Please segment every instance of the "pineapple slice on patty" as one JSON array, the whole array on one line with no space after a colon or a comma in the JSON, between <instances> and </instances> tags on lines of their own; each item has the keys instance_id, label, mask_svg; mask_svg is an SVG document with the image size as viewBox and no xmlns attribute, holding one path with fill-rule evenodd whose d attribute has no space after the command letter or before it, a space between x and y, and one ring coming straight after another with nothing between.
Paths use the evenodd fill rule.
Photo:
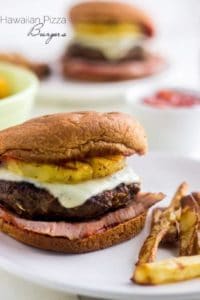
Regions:
<instances>
[{"instance_id":1,"label":"pineapple slice on patty","mask_svg":"<svg viewBox=\"0 0 200 300\"><path fill-rule=\"evenodd\" d=\"M142 35L142 32L140 26L136 24L126 23L114 24L116 23L111 24L91 23L78 23L75 25L75 29L76 35L80 36L84 35L93 37L100 36L98 37L105 36L113 36L117 37L130 36L137 36Z\"/></svg>"},{"instance_id":2,"label":"pineapple slice on patty","mask_svg":"<svg viewBox=\"0 0 200 300\"><path fill-rule=\"evenodd\" d=\"M5 163L7 169L12 172L21 176L29 178L33 178L41 182L54 183L76 183L81 182L87 180L104 177L112 174L122 169L125 165L125 161L123 156L117 156L97 157L88 159L83 161L78 161L68 162L63 165L48 164L30 163L18 160L12 159L7 159Z\"/></svg>"}]
</instances>

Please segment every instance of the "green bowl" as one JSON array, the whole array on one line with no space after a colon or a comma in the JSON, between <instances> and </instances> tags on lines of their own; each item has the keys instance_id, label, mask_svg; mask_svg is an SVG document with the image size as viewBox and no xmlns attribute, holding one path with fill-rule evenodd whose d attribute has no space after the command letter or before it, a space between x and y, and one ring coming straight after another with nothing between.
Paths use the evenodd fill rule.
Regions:
<instances>
[{"instance_id":1,"label":"green bowl","mask_svg":"<svg viewBox=\"0 0 200 300\"><path fill-rule=\"evenodd\" d=\"M16 125L23 122L29 118L31 113L32 108L37 90L38 90L39 82L36 76L31 72L25 69L6 63L0 63L0 76L2 75L8 82L8 83L11 88L11 94L7 97L0 99L0 130L4 129L11 126Z\"/></svg>"}]
</instances>

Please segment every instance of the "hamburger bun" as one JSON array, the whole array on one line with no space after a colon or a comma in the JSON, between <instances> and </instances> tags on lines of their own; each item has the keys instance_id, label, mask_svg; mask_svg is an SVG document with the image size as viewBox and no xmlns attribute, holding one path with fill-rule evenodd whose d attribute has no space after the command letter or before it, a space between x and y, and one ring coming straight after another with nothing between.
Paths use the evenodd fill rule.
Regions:
<instances>
[{"instance_id":1,"label":"hamburger bun","mask_svg":"<svg viewBox=\"0 0 200 300\"><path fill-rule=\"evenodd\" d=\"M155 28L152 19L143 11L132 5L126 3L114 1L88 1L76 5L72 7L69 14L70 16L70 20L72 24L83 23L131 23L137 24L141 27L143 32L149 37L153 36L155 32Z\"/></svg>"},{"instance_id":2,"label":"hamburger bun","mask_svg":"<svg viewBox=\"0 0 200 300\"><path fill-rule=\"evenodd\" d=\"M143 155L147 150L147 139L143 127L132 117L122 113L118 113L114 112L110 113L84 112L75 112L71 113L64 113L45 116L33 119L22 124L4 130L0 132L0 161L7 157L21 160L29 162L48 163L60 163L72 160L76 160L91 157L111 155L120 155L127 156L135 153Z\"/></svg>"},{"instance_id":3,"label":"hamburger bun","mask_svg":"<svg viewBox=\"0 0 200 300\"><path fill-rule=\"evenodd\" d=\"M66 253L73 253L75 254L88 252L103 249L120 243L124 241L128 240L136 235L143 229L145 222L146 217L146 213L144 213L132 219L106 230L102 233L94 234L89 237L81 239L75 240L70 240L66 238L60 237L51 237L47 235L35 233L30 231L24 230L17 227L6 222L2 219L0 219L0 230L15 239L25 244L38 248L45 250L48 250Z\"/></svg>"},{"instance_id":4,"label":"hamburger bun","mask_svg":"<svg viewBox=\"0 0 200 300\"><path fill-rule=\"evenodd\" d=\"M141 78L155 74L163 70L165 66L165 63L163 58L157 55L150 54L145 60L135 60L124 62L115 63L110 64L106 62L99 62L91 63L89 60L77 58L71 58L64 61L62 67L63 76L66 78L70 78L76 80L95 82L117 81Z\"/></svg>"}]
</instances>

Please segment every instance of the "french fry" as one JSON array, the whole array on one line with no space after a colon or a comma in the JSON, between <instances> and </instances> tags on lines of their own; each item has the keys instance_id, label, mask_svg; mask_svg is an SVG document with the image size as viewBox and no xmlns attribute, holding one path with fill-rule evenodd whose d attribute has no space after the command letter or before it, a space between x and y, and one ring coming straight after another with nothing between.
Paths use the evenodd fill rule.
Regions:
<instances>
[{"instance_id":1,"label":"french fry","mask_svg":"<svg viewBox=\"0 0 200 300\"><path fill-rule=\"evenodd\" d=\"M139 258L137 263L138 264L136 265L154 261L156 257L158 247L162 239L168 231L170 226L170 221L168 218L164 217L165 218L161 218L158 223L157 223L153 226L149 235L145 241L141 249L139 254Z\"/></svg>"},{"instance_id":2,"label":"french fry","mask_svg":"<svg viewBox=\"0 0 200 300\"><path fill-rule=\"evenodd\" d=\"M196 254L200 255L200 227L199 225L198 230L196 234L196 239L195 246Z\"/></svg>"},{"instance_id":3,"label":"french fry","mask_svg":"<svg viewBox=\"0 0 200 300\"><path fill-rule=\"evenodd\" d=\"M195 256L188 256L184 257L172 258L156 262L151 263L147 263L136 266L135 271L131 280L139 284L148 285L154 285L175 282L182 281L200 277L200 254Z\"/></svg>"},{"instance_id":4,"label":"french fry","mask_svg":"<svg viewBox=\"0 0 200 300\"><path fill-rule=\"evenodd\" d=\"M180 216L177 216L175 220L172 222L171 223L168 232L164 235L162 240L160 242L161 245L164 246L174 246L177 244L179 235L179 223L176 219ZM152 219L151 228L153 227L156 222L157 224L159 220L162 213L165 208L158 207L154 209L152 213Z\"/></svg>"},{"instance_id":5,"label":"french fry","mask_svg":"<svg viewBox=\"0 0 200 300\"><path fill-rule=\"evenodd\" d=\"M199 223L198 228L196 232L195 247L194 251L196 252L194 253L199 255L200 253L200 220ZM192 195L195 199L197 204L198 204L200 210L200 192L193 192Z\"/></svg>"},{"instance_id":6,"label":"french fry","mask_svg":"<svg viewBox=\"0 0 200 300\"><path fill-rule=\"evenodd\" d=\"M180 208L180 202L183 197L186 196L186 195L188 191L189 186L188 185L186 182L183 182L178 188L172 200L168 209L169 210L171 209L176 210Z\"/></svg>"},{"instance_id":7,"label":"french fry","mask_svg":"<svg viewBox=\"0 0 200 300\"><path fill-rule=\"evenodd\" d=\"M176 211L179 211L180 207L180 202L182 198L186 195L188 188L188 184L184 182L178 187L178 188L170 204L162 213L157 223L156 223L152 226L150 234L144 242L139 254L139 258L137 264L140 264L152 262L155 260L158 248L159 245L165 235L166 235L170 228L171 223L175 221L176 219Z\"/></svg>"},{"instance_id":8,"label":"french fry","mask_svg":"<svg viewBox=\"0 0 200 300\"><path fill-rule=\"evenodd\" d=\"M199 207L200 207L200 192L193 192L192 195L195 199Z\"/></svg>"},{"instance_id":9,"label":"french fry","mask_svg":"<svg viewBox=\"0 0 200 300\"><path fill-rule=\"evenodd\" d=\"M162 214L162 213L165 208L161 207L157 207L153 209L152 214L151 228L152 228L154 224L158 223Z\"/></svg>"},{"instance_id":10,"label":"french fry","mask_svg":"<svg viewBox=\"0 0 200 300\"><path fill-rule=\"evenodd\" d=\"M180 235L179 252L180 256L186 256L193 255L199 253L197 252L198 234L199 223L200 213L200 209L197 202L192 194L190 194L182 199L181 203L182 211L181 209L180 226Z\"/></svg>"},{"instance_id":11,"label":"french fry","mask_svg":"<svg viewBox=\"0 0 200 300\"><path fill-rule=\"evenodd\" d=\"M32 62L32 61L20 54L16 53L0 53L0 61L3 62L7 62L24 67L31 70L32 71L41 79L45 78L50 75L51 71L49 66L45 63Z\"/></svg>"}]
</instances>

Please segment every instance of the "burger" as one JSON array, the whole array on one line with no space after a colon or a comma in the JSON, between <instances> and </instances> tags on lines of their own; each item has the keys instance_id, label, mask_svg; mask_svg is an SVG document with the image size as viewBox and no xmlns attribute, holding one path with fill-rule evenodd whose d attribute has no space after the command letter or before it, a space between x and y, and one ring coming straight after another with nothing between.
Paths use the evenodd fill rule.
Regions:
<instances>
[{"instance_id":1,"label":"burger","mask_svg":"<svg viewBox=\"0 0 200 300\"><path fill-rule=\"evenodd\" d=\"M155 33L155 28L152 19L146 13L134 6L129 4L112 1L90 1L83 2L72 7L69 13L69 17L73 27L74 32L74 36L63 57L62 62L63 73L65 77L79 80L98 81L110 81L132 79L151 75L162 70L164 66L164 60L159 56L148 51L146 44Z\"/></svg>"},{"instance_id":2,"label":"burger","mask_svg":"<svg viewBox=\"0 0 200 300\"><path fill-rule=\"evenodd\" d=\"M82 253L102 249L129 239L139 233L144 226L146 214L149 207L163 198L163 194L140 193L140 177L126 164L125 157L137 153L141 155L147 151L147 142L144 130L138 122L126 114L115 113L77 112L51 115L36 118L19 125L0 131L0 230L19 241L32 246L43 249L68 253Z\"/></svg>"}]
</instances>

